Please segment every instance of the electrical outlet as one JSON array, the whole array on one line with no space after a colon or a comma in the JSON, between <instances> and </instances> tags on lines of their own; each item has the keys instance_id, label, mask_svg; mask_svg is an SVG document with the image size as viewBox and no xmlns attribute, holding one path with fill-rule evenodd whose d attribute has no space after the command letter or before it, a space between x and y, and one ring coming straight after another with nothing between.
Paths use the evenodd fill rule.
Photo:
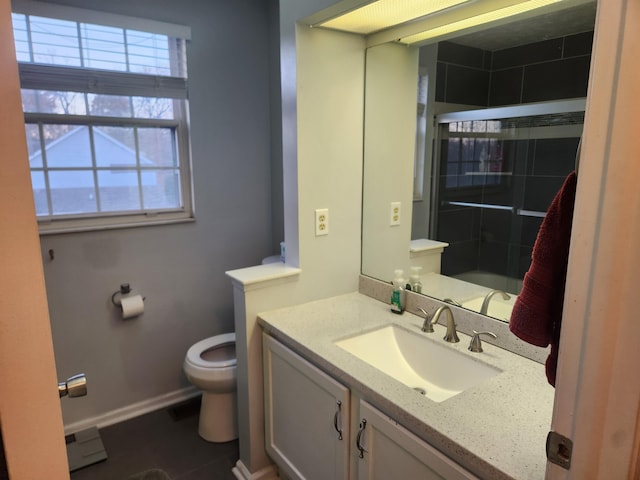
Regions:
<instances>
[{"instance_id":1,"label":"electrical outlet","mask_svg":"<svg viewBox=\"0 0 640 480\"><path fill-rule=\"evenodd\" d=\"M317 236L328 235L329 231L329 222L328 209L315 209L315 235Z\"/></svg>"},{"instance_id":2,"label":"electrical outlet","mask_svg":"<svg viewBox=\"0 0 640 480\"><path fill-rule=\"evenodd\" d=\"M391 202L390 207L390 226L395 226L400 225L401 215L401 202Z\"/></svg>"}]
</instances>

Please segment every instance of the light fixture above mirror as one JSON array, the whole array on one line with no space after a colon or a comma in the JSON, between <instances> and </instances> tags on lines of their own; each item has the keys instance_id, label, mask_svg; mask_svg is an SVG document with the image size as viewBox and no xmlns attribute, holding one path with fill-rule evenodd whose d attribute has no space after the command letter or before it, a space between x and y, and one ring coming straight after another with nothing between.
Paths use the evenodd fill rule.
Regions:
<instances>
[{"instance_id":1,"label":"light fixture above mirror","mask_svg":"<svg viewBox=\"0 0 640 480\"><path fill-rule=\"evenodd\" d=\"M334 17L317 23L312 26L317 26L366 35L442 11L460 4L469 2L469 0L376 0Z\"/></svg>"},{"instance_id":2,"label":"light fixture above mirror","mask_svg":"<svg viewBox=\"0 0 640 480\"><path fill-rule=\"evenodd\" d=\"M440 37L452 33L467 30L482 25L493 23L503 19L521 14L563 1L564 0L529 0L493 10L491 10L466 18L400 38L399 42L411 45L421 43L432 38Z\"/></svg>"},{"instance_id":3,"label":"light fixture above mirror","mask_svg":"<svg viewBox=\"0 0 640 480\"><path fill-rule=\"evenodd\" d=\"M389 42L396 42L418 46L444 40L455 35L467 34L506 23L593 2L592 0L393 0L343 0L301 21L312 27L327 28L365 35L368 47Z\"/></svg>"}]
</instances>

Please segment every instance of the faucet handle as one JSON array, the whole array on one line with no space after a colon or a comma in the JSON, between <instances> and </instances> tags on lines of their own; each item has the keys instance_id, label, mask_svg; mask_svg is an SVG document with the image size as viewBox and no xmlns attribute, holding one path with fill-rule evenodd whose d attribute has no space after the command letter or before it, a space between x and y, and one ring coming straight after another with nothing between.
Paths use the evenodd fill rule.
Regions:
<instances>
[{"instance_id":1,"label":"faucet handle","mask_svg":"<svg viewBox=\"0 0 640 480\"><path fill-rule=\"evenodd\" d=\"M446 333L443 338L446 342L451 343L456 343L460 341L457 334L455 320L452 312L448 305L442 305L434 313L432 322L437 323L443 311L447 313Z\"/></svg>"},{"instance_id":2,"label":"faucet handle","mask_svg":"<svg viewBox=\"0 0 640 480\"><path fill-rule=\"evenodd\" d=\"M424 321L422 326L421 331L427 333L433 333L434 331L433 324L433 320L431 317L431 315L422 308L421 307L417 307L419 311L420 310L424 316Z\"/></svg>"},{"instance_id":3,"label":"faucet handle","mask_svg":"<svg viewBox=\"0 0 640 480\"><path fill-rule=\"evenodd\" d=\"M482 345L480 337L482 335L487 335L493 337L494 339L498 336L491 332L478 332L473 330L473 335L469 345L468 350L478 353L483 351Z\"/></svg>"}]
</instances>

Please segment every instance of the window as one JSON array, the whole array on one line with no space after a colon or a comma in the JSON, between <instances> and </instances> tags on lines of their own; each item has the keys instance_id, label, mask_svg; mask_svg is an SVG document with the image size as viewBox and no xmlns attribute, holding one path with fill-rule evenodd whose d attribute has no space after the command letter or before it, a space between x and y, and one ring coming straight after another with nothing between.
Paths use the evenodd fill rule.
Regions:
<instances>
[{"instance_id":1,"label":"window","mask_svg":"<svg viewBox=\"0 0 640 480\"><path fill-rule=\"evenodd\" d=\"M414 200L419 200L423 198L424 182L424 173L427 150L426 146L427 136L427 113L428 91L428 76L426 71L420 71L418 78L417 101L416 141L415 145L413 195Z\"/></svg>"},{"instance_id":2,"label":"window","mask_svg":"<svg viewBox=\"0 0 640 480\"><path fill-rule=\"evenodd\" d=\"M17 11L12 14L16 53L19 64L26 132L33 191L41 233L173 222L191 218L187 107L187 78L185 49L189 31L183 27L105 14L104 24L98 13L63 7L61 18Z\"/></svg>"},{"instance_id":3,"label":"window","mask_svg":"<svg viewBox=\"0 0 640 480\"><path fill-rule=\"evenodd\" d=\"M501 185L501 175L511 175L511 172L503 172L504 166L502 147L503 128L499 120L475 120L471 121L452 122L443 126L447 130L444 134L446 145L446 161L443 165L443 172L446 176L446 188L460 188L482 186Z\"/></svg>"}]
</instances>

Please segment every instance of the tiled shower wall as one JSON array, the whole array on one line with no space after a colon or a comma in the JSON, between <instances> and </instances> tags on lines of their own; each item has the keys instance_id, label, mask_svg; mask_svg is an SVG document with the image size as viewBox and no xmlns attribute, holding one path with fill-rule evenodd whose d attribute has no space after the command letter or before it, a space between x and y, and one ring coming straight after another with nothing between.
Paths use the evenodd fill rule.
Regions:
<instances>
[{"instance_id":1,"label":"tiled shower wall","mask_svg":"<svg viewBox=\"0 0 640 480\"><path fill-rule=\"evenodd\" d=\"M501 143L502 171L511 173L507 177L486 173L487 178L494 177L498 181L450 189L444 188L447 181L446 175L440 175L438 223L438 240L449 243L442 257L442 272L447 275L455 275L472 271L488 272L512 278L522 278L529 267L532 249L542 218L534 216L514 215L512 211L449 205L442 202L453 201L480 204L505 205L537 212L545 212L568 173L573 170L578 137L521 140L506 140ZM441 146L442 172L448 158L447 143L446 139Z\"/></svg>"},{"instance_id":2,"label":"tiled shower wall","mask_svg":"<svg viewBox=\"0 0 640 480\"><path fill-rule=\"evenodd\" d=\"M438 59L436 85L436 101L441 102L493 107L506 105L582 97L586 97L593 35L592 31L491 52L450 42L441 42L438 47Z\"/></svg>"},{"instance_id":3,"label":"tiled shower wall","mask_svg":"<svg viewBox=\"0 0 640 480\"><path fill-rule=\"evenodd\" d=\"M435 101L489 107L581 97L586 96L593 31L492 52L446 42L439 43ZM451 275L478 270L521 279L529 266L531 252L542 218L514 215L509 211L440 205L438 215L438 239L450 243L443 257L442 272ZM510 205L529 210L545 212L567 175L574 168L578 137L505 141L502 145L503 171L513 172L510 177L502 179L501 189L483 187L465 188L446 192L444 175L440 180L440 200L454 200L475 203ZM447 172L441 166L441 175Z\"/></svg>"}]
</instances>

